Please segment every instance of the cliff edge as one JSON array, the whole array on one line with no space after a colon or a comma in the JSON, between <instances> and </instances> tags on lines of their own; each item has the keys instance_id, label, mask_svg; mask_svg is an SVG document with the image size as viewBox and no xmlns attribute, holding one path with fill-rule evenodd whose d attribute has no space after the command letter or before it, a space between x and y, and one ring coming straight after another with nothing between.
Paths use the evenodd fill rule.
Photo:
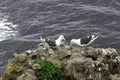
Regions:
<instances>
[{"instance_id":1,"label":"cliff edge","mask_svg":"<svg viewBox=\"0 0 120 80\"><path fill-rule=\"evenodd\" d=\"M118 56L118 52L113 48L105 48L107 49L101 48L94 48L90 47L82 48L78 48L72 47L74 48L55 47L51 47L46 43L43 43L39 44L37 49L33 50L27 50L26 52L20 53L14 53L14 58L9 60L4 73L4 76L0 78L0 80L120 80L119 71L120 56Z\"/></svg>"}]
</instances>

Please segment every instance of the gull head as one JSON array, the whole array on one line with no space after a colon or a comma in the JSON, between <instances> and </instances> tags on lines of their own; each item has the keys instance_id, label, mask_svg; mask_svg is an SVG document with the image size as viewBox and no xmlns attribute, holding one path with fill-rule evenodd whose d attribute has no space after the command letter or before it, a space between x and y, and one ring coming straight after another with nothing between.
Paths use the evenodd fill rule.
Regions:
<instances>
[{"instance_id":1,"label":"gull head","mask_svg":"<svg viewBox=\"0 0 120 80\"><path fill-rule=\"evenodd\" d=\"M66 41L66 40L63 35L60 35L59 38L60 40L65 41Z\"/></svg>"}]
</instances>

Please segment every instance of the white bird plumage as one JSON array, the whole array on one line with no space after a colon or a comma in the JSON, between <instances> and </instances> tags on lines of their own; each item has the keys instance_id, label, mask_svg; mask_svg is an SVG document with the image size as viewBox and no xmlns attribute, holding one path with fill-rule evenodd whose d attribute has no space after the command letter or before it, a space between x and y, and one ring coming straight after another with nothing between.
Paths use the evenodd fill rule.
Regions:
<instances>
[{"instance_id":1,"label":"white bird plumage","mask_svg":"<svg viewBox=\"0 0 120 80\"><path fill-rule=\"evenodd\" d=\"M63 35L60 35L57 40L55 40L56 45L59 46L64 43L62 41L64 40L65 42L65 39Z\"/></svg>"},{"instance_id":2,"label":"white bird plumage","mask_svg":"<svg viewBox=\"0 0 120 80\"><path fill-rule=\"evenodd\" d=\"M49 44L47 45L54 46L59 46L63 44L63 41L65 41L65 39L63 35L60 35L56 40L50 39L45 39L41 37L43 36L40 36L40 40L41 42L45 42Z\"/></svg>"},{"instance_id":3,"label":"white bird plumage","mask_svg":"<svg viewBox=\"0 0 120 80\"><path fill-rule=\"evenodd\" d=\"M83 47L89 46L90 44L94 42L94 40L95 40L99 37L96 35L91 35L86 37L77 39L72 39L70 42L71 46L73 44Z\"/></svg>"},{"instance_id":4,"label":"white bird plumage","mask_svg":"<svg viewBox=\"0 0 120 80\"><path fill-rule=\"evenodd\" d=\"M40 35L40 40L41 42L45 42L45 39L41 36Z\"/></svg>"}]
</instances>

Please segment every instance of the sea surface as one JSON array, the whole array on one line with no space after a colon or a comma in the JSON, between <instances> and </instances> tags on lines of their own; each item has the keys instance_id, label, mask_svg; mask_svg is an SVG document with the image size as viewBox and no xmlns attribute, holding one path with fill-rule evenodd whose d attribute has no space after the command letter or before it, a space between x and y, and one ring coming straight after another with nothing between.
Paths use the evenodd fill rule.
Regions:
<instances>
[{"instance_id":1,"label":"sea surface","mask_svg":"<svg viewBox=\"0 0 120 80\"><path fill-rule=\"evenodd\" d=\"M7 63L7 60L12 58L14 52L19 52L17 53L23 52L29 49L35 49L40 42L39 40L40 36L51 38L57 38L60 34L64 35L68 42L73 38L79 38L93 34L99 34L99 38L90 46L96 47L107 48L109 47L116 48L119 53L120 51L120 0L0 0L0 76L3 75L3 72Z\"/></svg>"}]
</instances>

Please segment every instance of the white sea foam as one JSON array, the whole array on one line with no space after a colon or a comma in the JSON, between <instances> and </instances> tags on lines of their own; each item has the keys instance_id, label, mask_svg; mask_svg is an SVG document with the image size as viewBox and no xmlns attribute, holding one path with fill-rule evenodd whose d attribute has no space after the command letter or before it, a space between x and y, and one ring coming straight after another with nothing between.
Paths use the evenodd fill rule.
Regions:
<instances>
[{"instance_id":1,"label":"white sea foam","mask_svg":"<svg viewBox=\"0 0 120 80\"><path fill-rule=\"evenodd\" d=\"M11 38L15 36L17 32L17 28L16 30L17 25L16 25L11 22L10 22L6 19L1 19L0 22L0 41L1 41Z\"/></svg>"}]
</instances>

